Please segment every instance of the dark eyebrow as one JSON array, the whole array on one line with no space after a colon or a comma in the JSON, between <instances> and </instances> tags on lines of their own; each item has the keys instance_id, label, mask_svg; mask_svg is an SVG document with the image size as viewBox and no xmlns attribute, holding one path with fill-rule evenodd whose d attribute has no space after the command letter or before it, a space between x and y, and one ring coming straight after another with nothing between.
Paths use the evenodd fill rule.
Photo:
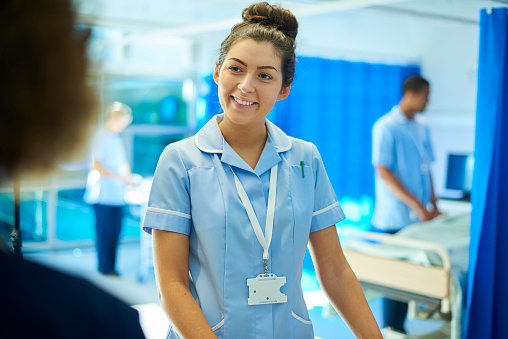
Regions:
<instances>
[{"instance_id":1,"label":"dark eyebrow","mask_svg":"<svg viewBox=\"0 0 508 339\"><path fill-rule=\"evenodd\" d=\"M278 71L275 67L271 66L260 66L256 68L259 69L272 69L278 72ZM247 64L241 60L236 58L230 58L230 60L233 60L245 66L247 66Z\"/></svg>"}]
</instances>

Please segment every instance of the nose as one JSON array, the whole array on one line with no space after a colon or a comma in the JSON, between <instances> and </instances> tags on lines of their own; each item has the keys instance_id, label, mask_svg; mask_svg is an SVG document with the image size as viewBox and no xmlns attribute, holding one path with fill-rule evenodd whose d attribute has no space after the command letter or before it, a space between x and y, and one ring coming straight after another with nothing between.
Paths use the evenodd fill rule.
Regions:
<instances>
[{"instance_id":1,"label":"nose","mask_svg":"<svg viewBox=\"0 0 508 339\"><path fill-rule=\"evenodd\" d=\"M238 85L237 87L239 88L242 93L251 93L254 91L253 80L251 76L247 75L245 75L241 80Z\"/></svg>"}]
</instances>

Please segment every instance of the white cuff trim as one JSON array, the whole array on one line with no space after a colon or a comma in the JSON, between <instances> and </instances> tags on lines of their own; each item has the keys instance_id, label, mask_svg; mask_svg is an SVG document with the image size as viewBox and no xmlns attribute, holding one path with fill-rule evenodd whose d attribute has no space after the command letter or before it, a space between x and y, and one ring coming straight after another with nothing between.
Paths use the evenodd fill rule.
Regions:
<instances>
[{"instance_id":1,"label":"white cuff trim","mask_svg":"<svg viewBox=\"0 0 508 339\"><path fill-rule=\"evenodd\" d=\"M312 214L312 216L315 216L323 213L339 205L339 202L338 201L333 204L327 207L317 211Z\"/></svg>"},{"instance_id":2,"label":"white cuff trim","mask_svg":"<svg viewBox=\"0 0 508 339\"><path fill-rule=\"evenodd\" d=\"M191 215L179 212L157 208L151 207L147 207L147 211L149 211L167 214L173 215L186 218L191 219Z\"/></svg>"}]
</instances>

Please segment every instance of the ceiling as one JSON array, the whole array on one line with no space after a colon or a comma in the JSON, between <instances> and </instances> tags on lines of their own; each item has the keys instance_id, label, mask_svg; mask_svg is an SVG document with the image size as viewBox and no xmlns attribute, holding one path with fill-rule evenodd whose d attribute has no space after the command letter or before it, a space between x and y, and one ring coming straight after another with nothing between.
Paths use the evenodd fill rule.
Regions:
<instances>
[{"instance_id":1,"label":"ceiling","mask_svg":"<svg viewBox=\"0 0 508 339\"><path fill-rule=\"evenodd\" d=\"M77 0L76 5L80 22L92 25L130 29L138 29L150 31L159 30L171 30L176 35L185 36L198 34L204 31L221 30L226 30L235 22L239 20L242 9L252 4L253 0L182 0ZM324 15L337 12L361 10L389 11L406 15L413 15L474 23L478 21L478 9L488 7L507 6L508 0L488 1L484 0L336 0L283 0L278 2L281 7L289 9L296 15L298 19L307 18L318 20Z\"/></svg>"},{"instance_id":2,"label":"ceiling","mask_svg":"<svg viewBox=\"0 0 508 339\"><path fill-rule=\"evenodd\" d=\"M100 40L93 43L91 47L99 50L105 46L125 46L131 43L153 43L157 45L171 44L173 40L185 41L201 46L208 44L217 48L234 23L239 22L242 10L252 4L252 0L110 0L75 0L78 16L78 20L81 24L115 30L116 34L102 36ZM383 28L390 24L391 19L400 19L405 22L415 22L423 20L432 25L441 22L450 22L477 28L480 8L508 6L508 0L489 1L484 0L282 0L277 2L281 7L289 9L294 13L300 24L299 39L305 40L305 46L309 46L315 50L328 48L332 40L332 46L338 46L333 41L337 36L336 25L339 20L343 26L351 27L352 32L347 32L344 38L361 40L365 35L375 33L379 26L375 26L358 21L359 16L379 19ZM374 45L384 33L377 32L377 36L365 44ZM189 56L183 54L179 48L182 60ZM405 29L409 25L404 25L394 29ZM370 30L363 30L369 25Z\"/></svg>"}]
</instances>

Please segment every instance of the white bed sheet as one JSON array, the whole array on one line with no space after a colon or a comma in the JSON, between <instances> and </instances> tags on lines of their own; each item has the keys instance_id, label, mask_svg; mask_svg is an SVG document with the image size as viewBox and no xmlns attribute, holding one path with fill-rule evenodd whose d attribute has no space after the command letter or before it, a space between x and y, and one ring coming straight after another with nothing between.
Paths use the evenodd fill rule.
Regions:
<instances>
[{"instance_id":1,"label":"white bed sheet","mask_svg":"<svg viewBox=\"0 0 508 339\"><path fill-rule=\"evenodd\" d=\"M411 225L396 233L393 237L419 240L440 245L448 252L450 261L451 299L452 322L451 326L452 338L461 338L463 298L463 292L466 288L469 253L469 243L470 215L469 211L441 216L431 221ZM405 246L394 244L381 243L375 240L361 239L361 235L350 237L346 236L342 238L344 248L383 258L405 260L416 264L430 266L444 266L440 255L434 251L415 247L411 245Z\"/></svg>"}]
</instances>

